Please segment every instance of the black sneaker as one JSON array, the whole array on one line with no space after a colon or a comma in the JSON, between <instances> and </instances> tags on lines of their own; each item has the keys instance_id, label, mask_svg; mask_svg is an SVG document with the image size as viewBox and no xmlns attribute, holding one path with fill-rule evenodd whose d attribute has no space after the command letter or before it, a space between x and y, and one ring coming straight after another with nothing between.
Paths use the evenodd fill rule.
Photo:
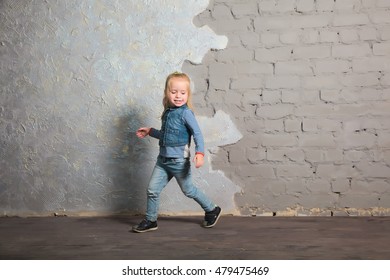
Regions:
<instances>
[{"instance_id":1,"label":"black sneaker","mask_svg":"<svg viewBox=\"0 0 390 280\"><path fill-rule=\"evenodd\" d=\"M212 211L208 212L205 213L205 218L203 222L203 227L208 228L210 228L214 226L217 222L220 216L221 210L222 209L218 206L216 206Z\"/></svg>"},{"instance_id":2,"label":"black sneaker","mask_svg":"<svg viewBox=\"0 0 390 280\"><path fill-rule=\"evenodd\" d=\"M155 221L153 222L146 219L144 219L139 225L133 226L132 230L135 232L140 233L157 230L158 229L157 222Z\"/></svg>"}]
</instances>

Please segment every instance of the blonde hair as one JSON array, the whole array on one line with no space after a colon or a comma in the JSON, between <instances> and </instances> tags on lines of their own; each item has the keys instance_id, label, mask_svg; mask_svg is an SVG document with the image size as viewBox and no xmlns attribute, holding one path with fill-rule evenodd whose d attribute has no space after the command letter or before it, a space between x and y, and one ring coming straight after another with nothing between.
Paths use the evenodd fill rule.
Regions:
<instances>
[{"instance_id":1,"label":"blonde hair","mask_svg":"<svg viewBox=\"0 0 390 280\"><path fill-rule=\"evenodd\" d=\"M192 99L192 94L190 85L191 81L188 75L184 73L179 72L175 72L168 75L168 77L166 79L164 93L163 104L164 108L164 112L168 109L170 104L169 101L168 96L170 87L170 83L171 79L176 78L183 79L187 81L188 83L188 97L186 105L187 105L189 109L193 110Z\"/></svg>"}]
</instances>

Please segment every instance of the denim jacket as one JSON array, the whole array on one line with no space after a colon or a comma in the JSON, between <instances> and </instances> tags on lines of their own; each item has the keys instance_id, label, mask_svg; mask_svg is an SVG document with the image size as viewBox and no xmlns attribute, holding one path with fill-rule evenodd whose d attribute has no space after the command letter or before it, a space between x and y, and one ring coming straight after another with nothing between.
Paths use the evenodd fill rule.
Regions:
<instances>
[{"instance_id":1,"label":"denim jacket","mask_svg":"<svg viewBox=\"0 0 390 280\"><path fill-rule=\"evenodd\" d=\"M185 124L183 116L184 116L185 110L190 110L186 105L180 106L182 107L169 108L165 111L162 117L162 124L160 132L160 136L159 145L162 146L170 146L168 147L182 146L190 143L190 139L191 135L188 129Z\"/></svg>"},{"instance_id":2,"label":"denim jacket","mask_svg":"<svg viewBox=\"0 0 390 280\"><path fill-rule=\"evenodd\" d=\"M159 140L160 152L160 156L177 158L184 157L189 157L189 149L191 142L191 135L195 142L195 152L198 153L204 154L204 140L200 128L192 111L185 105L180 107L170 108L165 111L162 118L162 124L161 131L152 127L149 135Z\"/></svg>"}]
</instances>

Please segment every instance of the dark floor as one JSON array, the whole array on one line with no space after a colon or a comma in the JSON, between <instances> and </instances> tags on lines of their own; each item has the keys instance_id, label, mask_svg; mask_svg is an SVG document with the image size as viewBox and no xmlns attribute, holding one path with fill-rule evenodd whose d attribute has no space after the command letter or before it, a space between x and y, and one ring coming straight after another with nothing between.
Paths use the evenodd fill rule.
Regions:
<instances>
[{"instance_id":1,"label":"dark floor","mask_svg":"<svg viewBox=\"0 0 390 280\"><path fill-rule=\"evenodd\" d=\"M39 259L43 260L54 259L164 259L168 260L175 259L187 260L192 259L253 259L279 260L300 259L336 259L390 259L390 217L241 217L223 216L213 229L205 229L200 226L201 217L162 217L159 221L159 229L153 232L143 233L132 233L129 225L139 223L140 217L118 217L63 217L27 218L6 217L0 218L0 259Z\"/></svg>"}]
</instances>

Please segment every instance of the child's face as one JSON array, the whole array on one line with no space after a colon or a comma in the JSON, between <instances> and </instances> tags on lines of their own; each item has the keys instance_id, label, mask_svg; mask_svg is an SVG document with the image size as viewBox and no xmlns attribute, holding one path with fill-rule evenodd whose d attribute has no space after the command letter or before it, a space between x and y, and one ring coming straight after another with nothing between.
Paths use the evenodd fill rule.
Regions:
<instances>
[{"instance_id":1,"label":"child's face","mask_svg":"<svg viewBox=\"0 0 390 280\"><path fill-rule=\"evenodd\" d=\"M179 107L184 105L187 103L189 92L189 84L187 80L182 78L175 78L177 77L173 78L169 81L169 86L167 94L168 99L171 105L174 106Z\"/></svg>"}]
</instances>

